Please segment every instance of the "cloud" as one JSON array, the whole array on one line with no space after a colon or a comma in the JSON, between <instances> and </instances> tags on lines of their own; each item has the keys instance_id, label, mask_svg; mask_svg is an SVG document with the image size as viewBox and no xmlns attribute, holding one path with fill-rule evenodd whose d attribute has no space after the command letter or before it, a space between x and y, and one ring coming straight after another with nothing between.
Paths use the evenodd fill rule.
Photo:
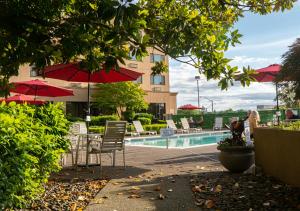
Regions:
<instances>
[{"instance_id":1,"label":"cloud","mask_svg":"<svg viewBox=\"0 0 300 211\"><path fill-rule=\"evenodd\" d=\"M279 49L285 48L293 43L299 36L294 36L292 37L291 37L283 39L270 42L264 42L252 44L247 44L239 45L235 47L230 47L228 51L230 52L239 51L246 51L253 50L258 51L263 50L276 49L281 48Z\"/></svg>"},{"instance_id":2,"label":"cloud","mask_svg":"<svg viewBox=\"0 0 300 211\"><path fill-rule=\"evenodd\" d=\"M214 100L214 106L216 110L225 110L231 108L235 110L242 109L256 109L256 105L274 105L275 91L275 86L271 83L253 83L248 87L242 87L239 82L234 82L234 86L230 87L227 91L221 91L220 87L218 87L218 81L214 80L207 81L204 76L200 76L199 85L200 96L202 96ZM170 67L170 79L171 91L178 92L177 99L177 104L178 106L189 103L196 105L198 100L197 93L197 83L194 76L198 74L197 70L191 66L181 63L172 61ZM260 58L241 56L237 56L233 61L242 66L244 60L257 66L260 62L275 63L276 58ZM200 98L200 104L211 109L211 102L204 98Z\"/></svg>"}]
</instances>

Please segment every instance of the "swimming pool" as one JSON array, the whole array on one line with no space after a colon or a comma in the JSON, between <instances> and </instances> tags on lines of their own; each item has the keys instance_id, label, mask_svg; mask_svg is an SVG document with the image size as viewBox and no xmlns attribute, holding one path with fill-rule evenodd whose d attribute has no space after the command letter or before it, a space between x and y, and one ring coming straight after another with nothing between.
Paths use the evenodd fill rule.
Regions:
<instances>
[{"instance_id":1,"label":"swimming pool","mask_svg":"<svg viewBox=\"0 0 300 211\"><path fill-rule=\"evenodd\" d=\"M207 145L215 144L218 142L231 135L230 133L226 131L227 132L206 132L195 134L177 134L169 138L168 143L168 148L186 148L197 147ZM133 138L129 139L126 140L126 145L131 146L157 147L162 148L167 148L167 138L157 137Z\"/></svg>"}]
</instances>

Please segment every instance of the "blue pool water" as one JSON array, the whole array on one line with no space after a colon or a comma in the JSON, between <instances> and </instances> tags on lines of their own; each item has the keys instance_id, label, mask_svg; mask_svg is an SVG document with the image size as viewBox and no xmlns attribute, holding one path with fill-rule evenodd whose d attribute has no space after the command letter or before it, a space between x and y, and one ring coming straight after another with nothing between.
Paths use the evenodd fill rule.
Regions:
<instances>
[{"instance_id":1,"label":"blue pool water","mask_svg":"<svg viewBox=\"0 0 300 211\"><path fill-rule=\"evenodd\" d=\"M170 148L185 148L201 146L211 144L215 144L225 138L230 136L230 133L226 132L216 132L212 133L193 134L175 135L170 138L169 137L168 146ZM167 146L167 140L166 138L156 137L149 138L151 137L147 138L143 138L131 139L126 141L126 145L133 146L142 146L155 147L166 148Z\"/></svg>"}]
</instances>

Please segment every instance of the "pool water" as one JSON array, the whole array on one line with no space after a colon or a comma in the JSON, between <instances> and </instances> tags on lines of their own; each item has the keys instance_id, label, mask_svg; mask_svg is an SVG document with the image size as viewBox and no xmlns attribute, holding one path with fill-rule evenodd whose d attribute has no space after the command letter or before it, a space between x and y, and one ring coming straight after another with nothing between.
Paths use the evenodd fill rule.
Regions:
<instances>
[{"instance_id":1,"label":"pool water","mask_svg":"<svg viewBox=\"0 0 300 211\"><path fill-rule=\"evenodd\" d=\"M225 138L230 136L230 133L226 132L218 132L216 133L211 133L191 134L177 135L173 136L168 139L168 148L185 148L196 147L206 145L215 144ZM126 145L133 146L142 146L155 147L166 148L167 146L167 138L155 137L148 138L143 138L131 139L126 141Z\"/></svg>"}]
</instances>

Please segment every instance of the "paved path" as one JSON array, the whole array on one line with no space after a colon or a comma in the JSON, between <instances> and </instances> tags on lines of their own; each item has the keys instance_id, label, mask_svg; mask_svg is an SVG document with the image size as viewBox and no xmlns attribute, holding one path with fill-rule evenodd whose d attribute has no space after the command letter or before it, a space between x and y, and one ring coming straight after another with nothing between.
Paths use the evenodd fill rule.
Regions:
<instances>
[{"instance_id":1,"label":"paved path","mask_svg":"<svg viewBox=\"0 0 300 211\"><path fill-rule=\"evenodd\" d=\"M189 184L190 176L210 168L220 168L217 160L217 154L216 145L185 149L164 149L140 147L126 147L126 160L127 166L125 170L119 165L122 165L121 154L117 155L117 167L113 168L105 168L102 176L112 178L106 187L100 191L96 197L89 205L86 210L93 211L99 210L104 211L148 211L152 210L163 211L187 211L200 210L195 206L194 197Z\"/></svg>"}]
</instances>

